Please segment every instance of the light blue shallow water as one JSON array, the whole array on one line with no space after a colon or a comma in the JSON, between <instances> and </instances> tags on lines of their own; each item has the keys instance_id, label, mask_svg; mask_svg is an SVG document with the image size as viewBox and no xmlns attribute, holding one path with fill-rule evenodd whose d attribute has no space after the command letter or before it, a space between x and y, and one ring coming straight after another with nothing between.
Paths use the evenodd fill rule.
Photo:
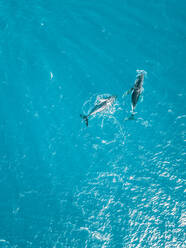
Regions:
<instances>
[{"instance_id":1,"label":"light blue shallow water","mask_svg":"<svg viewBox=\"0 0 186 248\"><path fill-rule=\"evenodd\" d=\"M157 1L134 0L98 1L93 0L15 1L0 1L0 139L0 248L13 248L76 248L161 247L184 247L184 233L186 220L184 203L185 177L185 123L186 113L185 109L186 35L185 29L186 17L185 13L186 1L165 0ZM144 82L143 101L139 102L136 109L137 113L135 120L124 121L130 114L130 96L121 99L122 94L134 84L137 69L143 69L148 72ZM88 129L78 115L92 108L97 95L112 94L119 96L111 111L90 118Z\"/></svg>"}]
</instances>

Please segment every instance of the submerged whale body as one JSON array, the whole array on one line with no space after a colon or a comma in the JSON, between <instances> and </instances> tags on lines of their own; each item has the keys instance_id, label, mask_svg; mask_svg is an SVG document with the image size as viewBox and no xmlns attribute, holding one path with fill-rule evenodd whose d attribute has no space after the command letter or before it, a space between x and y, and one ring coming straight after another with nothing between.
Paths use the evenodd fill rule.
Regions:
<instances>
[{"instance_id":1,"label":"submerged whale body","mask_svg":"<svg viewBox=\"0 0 186 248\"><path fill-rule=\"evenodd\" d=\"M100 101L96 104L95 105L88 115L80 115L80 116L85 122L87 127L88 125L88 120L89 116L95 115L97 113L101 112L106 109L112 105L116 98L116 96L111 96L101 99L97 100Z\"/></svg>"},{"instance_id":2,"label":"submerged whale body","mask_svg":"<svg viewBox=\"0 0 186 248\"><path fill-rule=\"evenodd\" d=\"M131 93L131 99L132 115L136 114L134 112L138 101L140 96L143 91L143 89L144 75L147 73L143 70L137 70L137 74L135 82L133 87L124 94L123 96L127 95Z\"/></svg>"},{"instance_id":3,"label":"submerged whale body","mask_svg":"<svg viewBox=\"0 0 186 248\"><path fill-rule=\"evenodd\" d=\"M137 80L136 78L135 84L132 90L131 100L132 106L132 112L134 112L136 105L143 90L143 89L144 73L139 73L141 74L137 75Z\"/></svg>"}]
</instances>

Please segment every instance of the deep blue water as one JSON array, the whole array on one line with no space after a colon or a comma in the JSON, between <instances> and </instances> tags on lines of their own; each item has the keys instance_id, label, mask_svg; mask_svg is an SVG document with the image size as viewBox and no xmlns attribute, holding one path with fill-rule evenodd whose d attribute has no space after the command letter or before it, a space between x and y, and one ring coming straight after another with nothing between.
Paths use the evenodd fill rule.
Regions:
<instances>
[{"instance_id":1,"label":"deep blue water","mask_svg":"<svg viewBox=\"0 0 186 248\"><path fill-rule=\"evenodd\" d=\"M0 248L7 248L86 248L171 247L184 247L184 234L186 222L184 200L185 180L185 135L186 113L185 109L186 37L186 2L182 0L115 0L88 0L58 0L48 1L0 0L0 186ZM143 101L139 101L136 110L135 120L126 120L130 115L130 96L121 97L124 92L133 86L138 68L147 72L144 82ZM111 110L99 114L90 118L88 129L79 116L91 109L97 96L105 94L118 95L117 100Z\"/></svg>"}]
</instances>

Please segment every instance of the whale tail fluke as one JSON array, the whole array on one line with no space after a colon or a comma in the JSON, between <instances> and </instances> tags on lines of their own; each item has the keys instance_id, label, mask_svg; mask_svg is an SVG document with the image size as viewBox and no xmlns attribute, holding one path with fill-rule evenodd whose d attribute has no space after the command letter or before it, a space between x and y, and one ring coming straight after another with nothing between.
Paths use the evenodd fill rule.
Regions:
<instances>
[{"instance_id":1,"label":"whale tail fluke","mask_svg":"<svg viewBox=\"0 0 186 248\"><path fill-rule=\"evenodd\" d=\"M79 114L81 115L79 116L85 121L87 128L88 126L88 117L84 115Z\"/></svg>"},{"instance_id":2,"label":"whale tail fluke","mask_svg":"<svg viewBox=\"0 0 186 248\"><path fill-rule=\"evenodd\" d=\"M135 118L135 114L137 113L134 112L133 111L128 119L130 120L134 120Z\"/></svg>"},{"instance_id":3,"label":"whale tail fluke","mask_svg":"<svg viewBox=\"0 0 186 248\"><path fill-rule=\"evenodd\" d=\"M133 120L135 120L135 113L131 113L131 115L130 116L125 118L124 121Z\"/></svg>"}]
</instances>

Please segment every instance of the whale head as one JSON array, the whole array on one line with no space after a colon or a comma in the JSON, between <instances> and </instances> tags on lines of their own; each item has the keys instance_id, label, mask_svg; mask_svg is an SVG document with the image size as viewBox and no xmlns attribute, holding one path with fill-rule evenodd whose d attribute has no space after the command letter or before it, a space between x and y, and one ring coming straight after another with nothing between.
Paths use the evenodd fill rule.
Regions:
<instances>
[{"instance_id":1,"label":"whale head","mask_svg":"<svg viewBox=\"0 0 186 248\"><path fill-rule=\"evenodd\" d=\"M144 74L142 73L138 75L137 76L135 84L135 87L139 89L142 88L144 79Z\"/></svg>"},{"instance_id":2,"label":"whale head","mask_svg":"<svg viewBox=\"0 0 186 248\"><path fill-rule=\"evenodd\" d=\"M148 73L144 70L136 70L137 74L135 83L135 87L139 89L142 88L144 80L144 78L147 74Z\"/></svg>"}]
</instances>

